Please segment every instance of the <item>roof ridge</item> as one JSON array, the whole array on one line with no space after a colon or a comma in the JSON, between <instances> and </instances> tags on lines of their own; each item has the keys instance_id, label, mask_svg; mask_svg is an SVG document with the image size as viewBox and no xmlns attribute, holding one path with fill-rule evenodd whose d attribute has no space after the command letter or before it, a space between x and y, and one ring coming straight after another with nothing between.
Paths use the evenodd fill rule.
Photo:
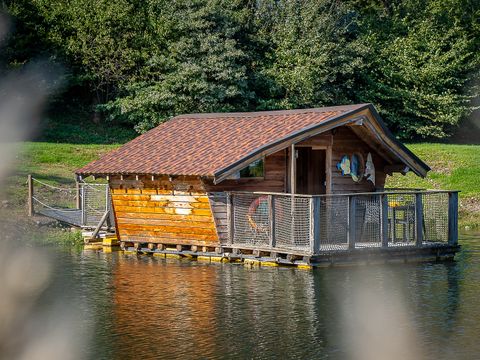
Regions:
<instances>
[{"instance_id":1,"label":"roof ridge","mask_svg":"<svg viewBox=\"0 0 480 360\"><path fill-rule=\"evenodd\" d=\"M315 108L296 109L284 110L270 110L262 111L240 112L228 112L206 113L201 113L183 114L175 116L171 120L175 119L214 118L226 118L251 117L268 116L289 115L311 113L323 113L337 111L351 111L364 106L369 105L369 103L364 103L360 104L357 104L334 106Z\"/></svg>"}]
</instances>

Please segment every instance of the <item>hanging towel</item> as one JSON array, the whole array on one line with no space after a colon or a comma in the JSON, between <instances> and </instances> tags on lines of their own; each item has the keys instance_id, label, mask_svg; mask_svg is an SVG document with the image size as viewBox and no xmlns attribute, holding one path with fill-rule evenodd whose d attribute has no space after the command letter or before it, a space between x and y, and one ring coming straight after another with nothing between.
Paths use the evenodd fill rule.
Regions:
<instances>
[{"instance_id":1,"label":"hanging towel","mask_svg":"<svg viewBox=\"0 0 480 360\"><path fill-rule=\"evenodd\" d=\"M375 186L375 169L371 154L372 153L368 153L367 158L367 160L365 166L365 176L367 180L372 182Z\"/></svg>"}]
</instances>

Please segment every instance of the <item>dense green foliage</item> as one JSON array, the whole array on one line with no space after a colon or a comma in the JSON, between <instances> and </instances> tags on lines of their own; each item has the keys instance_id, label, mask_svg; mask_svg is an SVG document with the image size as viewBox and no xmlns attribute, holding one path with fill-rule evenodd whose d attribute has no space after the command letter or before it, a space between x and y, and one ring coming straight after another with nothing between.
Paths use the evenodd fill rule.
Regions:
<instances>
[{"instance_id":1,"label":"dense green foliage","mask_svg":"<svg viewBox=\"0 0 480 360\"><path fill-rule=\"evenodd\" d=\"M90 112L94 122L109 121L117 125L126 124L142 132L179 113L297 108L364 102L373 102L397 135L403 138L445 138L454 131L457 125L474 111L473 99L478 95L480 60L480 2L476 0L238 0L116 0L5 0L2 5L11 16L14 27L7 45L3 50L4 69L19 68L36 59L45 58L65 66L64 88L53 103L56 110Z\"/></svg>"}]
</instances>

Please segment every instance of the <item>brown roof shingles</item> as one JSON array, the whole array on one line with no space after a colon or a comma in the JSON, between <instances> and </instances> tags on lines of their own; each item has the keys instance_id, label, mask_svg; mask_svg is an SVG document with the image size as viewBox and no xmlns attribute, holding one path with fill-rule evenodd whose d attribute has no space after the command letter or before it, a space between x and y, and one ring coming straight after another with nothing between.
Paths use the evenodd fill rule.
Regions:
<instances>
[{"instance_id":1,"label":"brown roof shingles","mask_svg":"<svg viewBox=\"0 0 480 360\"><path fill-rule=\"evenodd\" d=\"M364 105L345 106L326 108L283 111L181 115L174 118L127 143L118 149L110 152L76 171L79 175L137 174L170 175L193 175L210 176L270 143L280 140L303 129L316 125L346 113L357 110Z\"/></svg>"}]
</instances>

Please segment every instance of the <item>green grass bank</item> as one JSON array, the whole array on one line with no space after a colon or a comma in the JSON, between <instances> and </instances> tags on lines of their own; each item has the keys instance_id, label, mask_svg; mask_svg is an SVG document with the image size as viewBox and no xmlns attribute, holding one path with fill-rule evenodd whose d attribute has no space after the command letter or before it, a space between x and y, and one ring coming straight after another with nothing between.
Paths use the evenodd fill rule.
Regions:
<instances>
[{"instance_id":1,"label":"green grass bank","mask_svg":"<svg viewBox=\"0 0 480 360\"><path fill-rule=\"evenodd\" d=\"M388 178L387 183L388 187L409 187L433 189L460 190L460 227L480 227L480 145L460 145L444 144L421 143L407 145L410 149L429 165L432 169L424 179L418 177L411 173L404 176L397 174Z\"/></svg>"},{"instance_id":2,"label":"green grass bank","mask_svg":"<svg viewBox=\"0 0 480 360\"><path fill-rule=\"evenodd\" d=\"M458 145L421 143L407 145L410 149L426 162L432 169L426 178L422 179L410 173L405 176L397 174L387 179L387 187L405 187L460 190L460 223L462 227L480 227L480 145ZM107 145L97 144L93 145L38 142L27 142L20 145L19 151L15 161L15 171L8 180L6 190L6 196L16 209L25 209L25 203L27 191L26 178L29 173L38 178L57 183L66 184L74 182L73 171L77 168L97 158L106 152L118 147L118 144Z\"/></svg>"}]
</instances>

